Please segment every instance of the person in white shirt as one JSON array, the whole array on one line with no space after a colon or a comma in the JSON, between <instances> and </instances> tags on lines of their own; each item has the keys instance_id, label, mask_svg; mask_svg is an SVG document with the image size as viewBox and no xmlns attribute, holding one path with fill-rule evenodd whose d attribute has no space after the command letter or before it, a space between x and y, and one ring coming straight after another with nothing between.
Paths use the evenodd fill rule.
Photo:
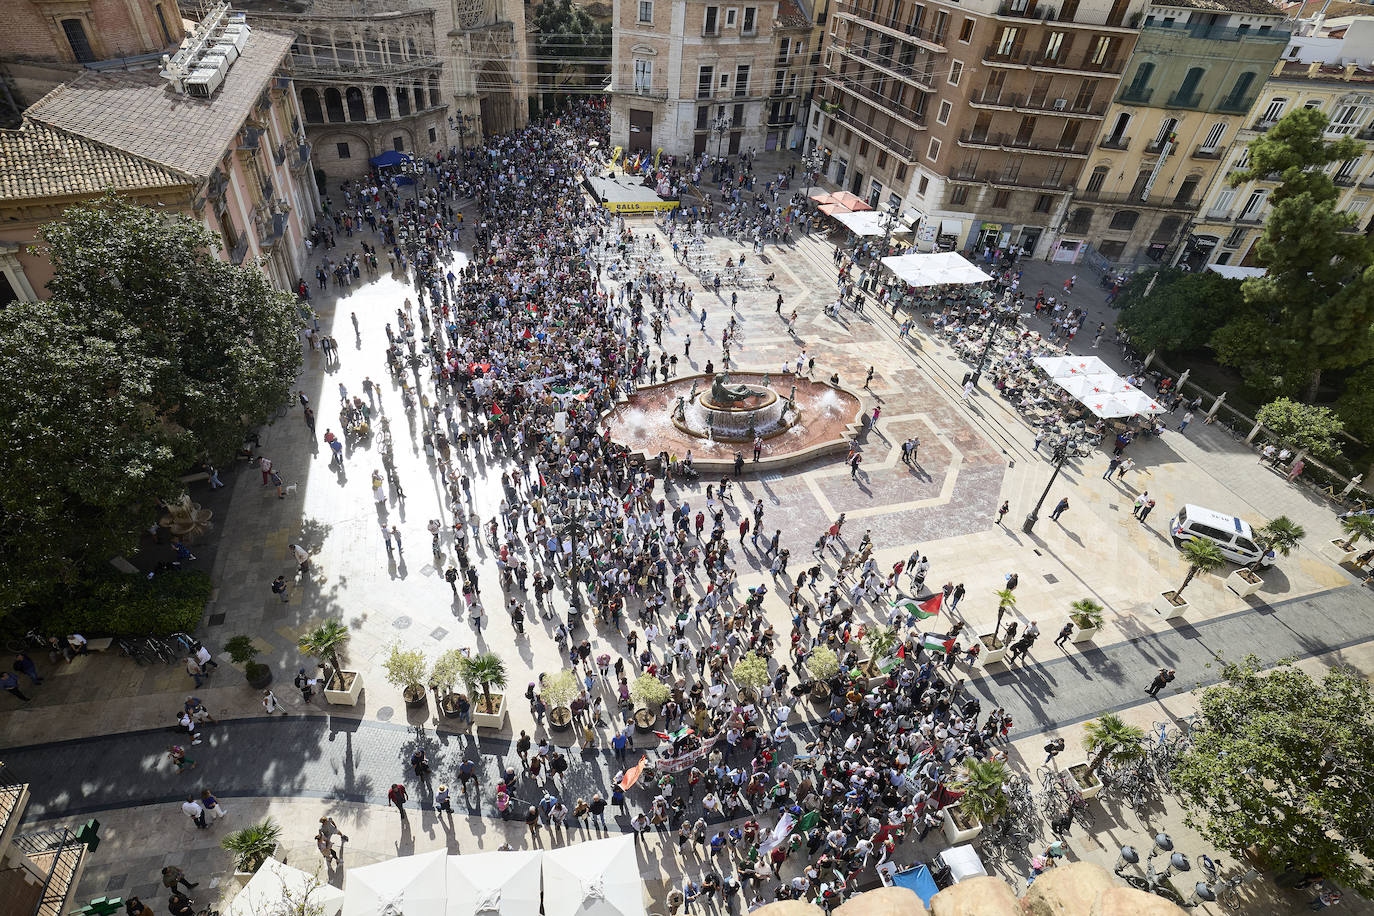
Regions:
<instances>
[{"instance_id":1,"label":"person in white shirt","mask_svg":"<svg viewBox=\"0 0 1374 916\"><path fill-rule=\"evenodd\" d=\"M193 796L187 796L186 800L181 806L183 811L199 829L207 829L207 824L205 818L205 809L197 802Z\"/></svg>"}]
</instances>

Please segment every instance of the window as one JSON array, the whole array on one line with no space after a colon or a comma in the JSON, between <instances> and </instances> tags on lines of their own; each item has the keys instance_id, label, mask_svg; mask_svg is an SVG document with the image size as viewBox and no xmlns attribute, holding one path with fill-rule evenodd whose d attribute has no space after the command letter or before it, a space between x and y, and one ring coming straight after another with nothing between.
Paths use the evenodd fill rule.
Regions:
<instances>
[{"instance_id":1,"label":"window","mask_svg":"<svg viewBox=\"0 0 1374 916\"><path fill-rule=\"evenodd\" d=\"M637 93L644 93L652 90L653 80L653 74L652 61L636 58L634 62L634 88Z\"/></svg>"},{"instance_id":2,"label":"window","mask_svg":"<svg viewBox=\"0 0 1374 916\"><path fill-rule=\"evenodd\" d=\"M918 183L917 196L924 196L928 190L929 182L929 178L923 175Z\"/></svg>"},{"instance_id":3,"label":"window","mask_svg":"<svg viewBox=\"0 0 1374 916\"><path fill-rule=\"evenodd\" d=\"M746 64L741 64L737 66L735 81L734 96L743 96L747 95L748 86L750 71L750 65Z\"/></svg>"},{"instance_id":4,"label":"window","mask_svg":"<svg viewBox=\"0 0 1374 916\"><path fill-rule=\"evenodd\" d=\"M361 90L356 87L348 87L345 92L345 96L349 120L355 122L363 122L367 120L366 110Z\"/></svg>"},{"instance_id":5,"label":"window","mask_svg":"<svg viewBox=\"0 0 1374 916\"><path fill-rule=\"evenodd\" d=\"M639 0L637 21L640 23L651 24L653 20L653 0Z\"/></svg>"},{"instance_id":6,"label":"window","mask_svg":"<svg viewBox=\"0 0 1374 916\"><path fill-rule=\"evenodd\" d=\"M905 180L907 172L907 166L903 163L899 163L896 172L896 182L899 184Z\"/></svg>"},{"instance_id":7,"label":"window","mask_svg":"<svg viewBox=\"0 0 1374 916\"><path fill-rule=\"evenodd\" d=\"M1219 192L1209 213L1209 215L1217 217L1223 217L1229 214L1238 192L1235 188L1225 187Z\"/></svg>"},{"instance_id":8,"label":"window","mask_svg":"<svg viewBox=\"0 0 1374 916\"><path fill-rule=\"evenodd\" d=\"M1100 166L1095 168L1091 174L1086 186L1086 192L1092 194L1099 193L1110 170L1108 166Z\"/></svg>"},{"instance_id":9,"label":"window","mask_svg":"<svg viewBox=\"0 0 1374 916\"><path fill-rule=\"evenodd\" d=\"M1338 106L1326 129L1326 135L1331 136L1343 136L1357 132L1360 128L1366 112L1360 105L1343 104Z\"/></svg>"},{"instance_id":10,"label":"window","mask_svg":"<svg viewBox=\"0 0 1374 916\"><path fill-rule=\"evenodd\" d=\"M754 7L745 7L743 11L742 34L747 35L755 34L757 22L757 9Z\"/></svg>"},{"instance_id":11,"label":"window","mask_svg":"<svg viewBox=\"0 0 1374 916\"><path fill-rule=\"evenodd\" d=\"M1241 220L1258 218L1258 215L1263 205L1268 192L1267 190L1261 189L1252 192L1243 207L1237 218Z\"/></svg>"},{"instance_id":12,"label":"window","mask_svg":"<svg viewBox=\"0 0 1374 916\"><path fill-rule=\"evenodd\" d=\"M931 138L928 149L928 157L932 162L937 160L941 150L941 141L935 138Z\"/></svg>"},{"instance_id":13,"label":"window","mask_svg":"<svg viewBox=\"0 0 1374 916\"><path fill-rule=\"evenodd\" d=\"M709 120L710 106L698 106L695 129L698 130L707 130L709 127Z\"/></svg>"},{"instance_id":14,"label":"window","mask_svg":"<svg viewBox=\"0 0 1374 916\"><path fill-rule=\"evenodd\" d=\"M165 42L170 44L173 40L168 27L162 4L154 4L154 10Z\"/></svg>"},{"instance_id":15,"label":"window","mask_svg":"<svg viewBox=\"0 0 1374 916\"><path fill-rule=\"evenodd\" d=\"M401 136L393 136L393 149L398 152L403 152L405 148L404 138Z\"/></svg>"},{"instance_id":16,"label":"window","mask_svg":"<svg viewBox=\"0 0 1374 916\"><path fill-rule=\"evenodd\" d=\"M1157 242L1167 242L1173 239L1177 233L1181 224L1181 218L1177 216L1168 216L1163 219L1158 226L1152 236L1152 241Z\"/></svg>"},{"instance_id":17,"label":"window","mask_svg":"<svg viewBox=\"0 0 1374 916\"><path fill-rule=\"evenodd\" d=\"M1043 213L1048 213L1051 208L1053 200L1053 196L1046 194L1040 194L1037 198L1036 202L1033 208L1034 212Z\"/></svg>"},{"instance_id":18,"label":"window","mask_svg":"<svg viewBox=\"0 0 1374 916\"><path fill-rule=\"evenodd\" d=\"M729 74L721 73L719 80L719 86L722 90L728 88L729 82Z\"/></svg>"},{"instance_id":19,"label":"window","mask_svg":"<svg viewBox=\"0 0 1374 916\"><path fill-rule=\"evenodd\" d=\"M1011 194L1010 190L997 190L994 195L991 206L995 209L1005 209L1009 206Z\"/></svg>"},{"instance_id":20,"label":"window","mask_svg":"<svg viewBox=\"0 0 1374 916\"><path fill-rule=\"evenodd\" d=\"M857 154L857 158L866 158L870 149L870 145L868 139L861 139L860 145Z\"/></svg>"},{"instance_id":21,"label":"window","mask_svg":"<svg viewBox=\"0 0 1374 916\"><path fill-rule=\"evenodd\" d=\"M733 28L736 26L738 10L734 8L729 8L726 10L725 25L728 28Z\"/></svg>"},{"instance_id":22,"label":"window","mask_svg":"<svg viewBox=\"0 0 1374 916\"><path fill-rule=\"evenodd\" d=\"M1225 107L1234 109L1241 108L1249 108L1246 99L1255 78L1255 72L1247 72L1241 74L1235 82L1228 96L1223 103Z\"/></svg>"},{"instance_id":23,"label":"window","mask_svg":"<svg viewBox=\"0 0 1374 916\"><path fill-rule=\"evenodd\" d=\"M952 114L952 102L943 99L940 103L937 116L938 123L942 124L947 124Z\"/></svg>"},{"instance_id":24,"label":"window","mask_svg":"<svg viewBox=\"0 0 1374 916\"><path fill-rule=\"evenodd\" d=\"M1065 33L1061 32L1053 32L1047 37L1043 54L1043 58L1048 61L1054 61L1059 59L1060 53L1063 47Z\"/></svg>"},{"instance_id":25,"label":"window","mask_svg":"<svg viewBox=\"0 0 1374 916\"><path fill-rule=\"evenodd\" d=\"M1250 152L1248 147L1242 149L1240 154L1233 166L1234 169L1243 170L1248 168L1250 163Z\"/></svg>"},{"instance_id":26,"label":"window","mask_svg":"<svg viewBox=\"0 0 1374 916\"><path fill-rule=\"evenodd\" d=\"M1126 210L1114 212L1108 228L1113 230L1126 231L1133 229L1139 217L1139 212Z\"/></svg>"},{"instance_id":27,"label":"window","mask_svg":"<svg viewBox=\"0 0 1374 916\"><path fill-rule=\"evenodd\" d=\"M1282 116L1287 100L1284 98L1274 98L1270 102L1259 120L1264 123L1270 123L1277 122Z\"/></svg>"},{"instance_id":28,"label":"window","mask_svg":"<svg viewBox=\"0 0 1374 916\"><path fill-rule=\"evenodd\" d=\"M326 119L331 122L345 122L342 94L335 88L326 88L324 95Z\"/></svg>"},{"instance_id":29,"label":"window","mask_svg":"<svg viewBox=\"0 0 1374 916\"><path fill-rule=\"evenodd\" d=\"M718 7L710 6L705 8L705 15L702 36L713 36L718 34Z\"/></svg>"},{"instance_id":30,"label":"window","mask_svg":"<svg viewBox=\"0 0 1374 916\"><path fill-rule=\"evenodd\" d=\"M1200 181L1200 177L1195 175L1188 177L1182 182L1174 200L1175 204L1183 205L1190 202Z\"/></svg>"},{"instance_id":31,"label":"window","mask_svg":"<svg viewBox=\"0 0 1374 916\"><path fill-rule=\"evenodd\" d=\"M1212 126L1203 142L1201 146L1202 151L1207 152L1211 152L1216 149L1225 133L1227 126L1225 122L1218 122Z\"/></svg>"},{"instance_id":32,"label":"window","mask_svg":"<svg viewBox=\"0 0 1374 916\"><path fill-rule=\"evenodd\" d=\"M374 87L373 94L373 100L374 112L379 121L391 118L390 97L388 92L385 87Z\"/></svg>"},{"instance_id":33,"label":"window","mask_svg":"<svg viewBox=\"0 0 1374 916\"><path fill-rule=\"evenodd\" d=\"M1184 107L1192 107L1197 104L1200 94L1197 90L1205 74L1205 69L1200 67L1192 67L1187 72L1178 90L1171 99L1171 103Z\"/></svg>"},{"instance_id":34,"label":"window","mask_svg":"<svg viewBox=\"0 0 1374 916\"><path fill-rule=\"evenodd\" d=\"M1120 259L1124 252L1125 242L1120 240L1102 240L1096 247L1099 253L1105 258L1110 261Z\"/></svg>"},{"instance_id":35,"label":"window","mask_svg":"<svg viewBox=\"0 0 1374 916\"><path fill-rule=\"evenodd\" d=\"M1018 45L1018 40L1020 33L1018 29L1014 27L1004 27L1000 32L996 47L996 54L1008 56L1014 54Z\"/></svg>"},{"instance_id":36,"label":"window","mask_svg":"<svg viewBox=\"0 0 1374 916\"><path fill-rule=\"evenodd\" d=\"M963 43L967 43L971 42L974 33L975 25L975 20L969 18L965 18L961 25L959 40Z\"/></svg>"},{"instance_id":37,"label":"window","mask_svg":"<svg viewBox=\"0 0 1374 916\"><path fill-rule=\"evenodd\" d=\"M77 62L84 63L95 61L96 57L88 40L82 21L78 19L65 19L60 22L65 36Z\"/></svg>"},{"instance_id":38,"label":"window","mask_svg":"<svg viewBox=\"0 0 1374 916\"><path fill-rule=\"evenodd\" d=\"M744 104L736 104L732 106L731 125L734 128L742 127L744 123Z\"/></svg>"},{"instance_id":39,"label":"window","mask_svg":"<svg viewBox=\"0 0 1374 916\"><path fill-rule=\"evenodd\" d=\"M1156 65L1151 62L1143 62L1138 67L1129 86L1123 95L1129 99L1141 99L1148 91L1148 85Z\"/></svg>"},{"instance_id":40,"label":"window","mask_svg":"<svg viewBox=\"0 0 1374 916\"><path fill-rule=\"evenodd\" d=\"M324 121L319 95L312 87L301 90L300 99L306 123L320 123Z\"/></svg>"},{"instance_id":41,"label":"window","mask_svg":"<svg viewBox=\"0 0 1374 916\"><path fill-rule=\"evenodd\" d=\"M948 79L949 85L958 86L962 75L963 67L962 61L951 61L951 65Z\"/></svg>"},{"instance_id":42,"label":"window","mask_svg":"<svg viewBox=\"0 0 1374 916\"><path fill-rule=\"evenodd\" d=\"M1114 39L1106 36L1099 36L1095 41L1089 56L1090 63L1097 66L1105 66L1111 59L1111 52L1113 45Z\"/></svg>"},{"instance_id":43,"label":"window","mask_svg":"<svg viewBox=\"0 0 1374 916\"><path fill-rule=\"evenodd\" d=\"M714 75L713 67L708 65L699 67L698 88L697 92L698 98L709 98L712 93L712 86Z\"/></svg>"},{"instance_id":44,"label":"window","mask_svg":"<svg viewBox=\"0 0 1374 916\"><path fill-rule=\"evenodd\" d=\"M1084 206L1073 211L1066 231L1077 233L1084 233L1090 228L1092 215L1092 210Z\"/></svg>"},{"instance_id":45,"label":"window","mask_svg":"<svg viewBox=\"0 0 1374 916\"><path fill-rule=\"evenodd\" d=\"M428 138L430 143L436 142L437 136L435 128L428 128Z\"/></svg>"},{"instance_id":46,"label":"window","mask_svg":"<svg viewBox=\"0 0 1374 916\"><path fill-rule=\"evenodd\" d=\"M340 142L336 144L336 150L337 158L342 159L347 159L351 158L351 154L348 143L344 142Z\"/></svg>"},{"instance_id":47,"label":"window","mask_svg":"<svg viewBox=\"0 0 1374 916\"><path fill-rule=\"evenodd\" d=\"M1244 240L1249 231L1242 227L1236 227L1231 231L1223 242L1223 246L1233 248L1238 247Z\"/></svg>"},{"instance_id":48,"label":"window","mask_svg":"<svg viewBox=\"0 0 1374 916\"><path fill-rule=\"evenodd\" d=\"M969 187L960 185L954 188L951 193L951 204L956 205L961 205L967 202Z\"/></svg>"},{"instance_id":49,"label":"window","mask_svg":"<svg viewBox=\"0 0 1374 916\"><path fill-rule=\"evenodd\" d=\"M888 162L888 155L886 151L880 149L876 161L877 168L884 169Z\"/></svg>"},{"instance_id":50,"label":"window","mask_svg":"<svg viewBox=\"0 0 1374 916\"><path fill-rule=\"evenodd\" d=\"M1339 166L1333 177L1334 181L1341 183L1353 183L1354 179L1361 157L1342 161Z\"/></svg>"}]
</instances>

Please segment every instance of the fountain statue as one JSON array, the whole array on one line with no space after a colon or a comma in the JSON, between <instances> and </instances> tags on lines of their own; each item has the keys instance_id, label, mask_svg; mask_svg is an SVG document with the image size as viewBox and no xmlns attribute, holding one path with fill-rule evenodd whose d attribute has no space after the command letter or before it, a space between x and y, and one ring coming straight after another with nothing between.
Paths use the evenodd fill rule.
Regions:
<instances>
[{"instance_id":1,"label":"fountain statue","mask_svg":"<svg viewBox=\"0 0 1374 916\"><path fill-rule=\"evenodd\" d=\"M673 417L676 421L685 418L685 398L680 395L676 399L675 406L673 410Z\"/></svg>"},{"instance_id":2,"label":"fountain statue","mask_svg":"<svg viewBox=\"0 0 1374 916\"><path fill-rule=\"evenodd\" d=\"M729 385L729 371L723 371L714 378L710 393L710 400L714 405L724 407L762 396L762 392L748 385Z\"/></svg>"},{"instance_id":3,"label":"fountain statue","mask_svg":"<svg viewBox=\"0 0 1374 916\"><path fill-rule=\"evenodd\" d=\"M762 379L761 384L763 388L768 388L770 383L770 373L765 372Z\"/></svg>"},{"instance_id":4,"label":"fountain statue","mask_svg":"<svg viewBox=\"0 0 1374 916\"><path fill-rule=\"evenodd\" d=\"M159 526L167 529L184 540L193 540L208 531L212 526L213 510L204 509L198 504L192 502L189 494L183 494L180 498L167 504L168 514L159 521Z\"/></svg>"},{"instance_id":5,"label":"fountain statue","mask_svg":"<svg viewBox=\"0 0 1374 916\"><path fill-rule=\"evenodd\" d=\"M687 396L687 402L692 403L696 402L698 391L698 380L693 378L690 390Z\"/></svg>"}]
</instances>

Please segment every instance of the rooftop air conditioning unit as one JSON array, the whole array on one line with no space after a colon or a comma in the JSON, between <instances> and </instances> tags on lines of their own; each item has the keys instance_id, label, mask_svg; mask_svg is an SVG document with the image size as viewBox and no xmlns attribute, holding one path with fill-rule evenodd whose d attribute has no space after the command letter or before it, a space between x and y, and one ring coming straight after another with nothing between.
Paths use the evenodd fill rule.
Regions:
<instances>
[{"instance_id":1,"label":"rooftop air conditioning unit","mask_svg":"<svg viewBox=\"0 0 1374 916\"><path fill-rule=\"evenodd\" d=\"M201 98L209 98L222 83L224 76L223 69L214 67L198 67L191 75L184 80L185 92L191 96Z\"/></svg>"},{"instance_id":2,"label":"rooftop air conditioning unit","mask_svg":"<svg viewBox=\"0 0 1374 916\"><path fill-rule=\"evenodd\" d=\"M224 31L220 38L218 43L232 43L241 53L247 43L251 31L250 27L245 24L239 25L229 25Z\"/></svg>"},{"instance_id":3,"label":"rooftop air conditioning unit","mask_svg":"<svg viewBox=\"0 0 1374 916\"><path fill-rule=\"evenodd\" d=\"M1066 109L1068 104L1068 100L1064 98L1059 98L1054 100L1053 107L1055 111L1062 111Z\"/></svg>"},{"instance_id":4,"label":"rooftop air conditioning unit","mask_svg":"<svg viewBox=\"0 0 1374 916\"><path fill-rule=\"evenodd\" d=\"M232 43L228 41L214 45L206 54L217 54L222 55L226 58L226 62L231 65L239 58L239 49Z\"/></svg>"}]
</instances>

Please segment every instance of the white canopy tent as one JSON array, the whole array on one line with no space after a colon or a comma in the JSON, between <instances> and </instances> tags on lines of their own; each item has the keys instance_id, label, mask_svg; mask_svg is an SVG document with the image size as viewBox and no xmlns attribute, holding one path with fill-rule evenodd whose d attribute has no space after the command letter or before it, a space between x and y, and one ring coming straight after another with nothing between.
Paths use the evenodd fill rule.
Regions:
<instances>
[{"instance_id":1,"label":"white canopy tent","mask_svg":"<svg viewBox=\"0 0 1374 916\"><path fill-rule=\"evenodd\" d=\"M888 215L877 211L862 211L858 212L837 212L833 214L834 218L846 226L850 231L859 236L882 236L886 231L887 226L890 221L893 227L892 234L900 234L910 231L905 226Z\"/></svg>"},{"instance_id":2,"label":"white canopy tent","mask_svg":"<svg viewBox=\"0 0 1374 916\"><path fill-rule=\"evenodd\" d=\"M969 844L949 848L939 853L939 857L949 869L951 878L955 883L977 876L984 876L988 874L976 850Z\"/></svg>"},{"instance_id":3,"label":"white canopy tent","mask_svg":"<svg viewBox=\"0 0 1374 916\"><path fill-rule=\"evenodd\" d=\"M923 287L947 284L972 284L981 283L991 279L987 274L956 252L931 252L927 253L914 253L882 258L882 264L898 278L909 285L916 287Z\"/></svg>"},{"instance_id":4,"label":"white canopy tent","mask_svg":"<svg viewBox=\"0 0 1374 916\"><path fill-rule=\"evenodd\" d=\"M448 916L446 903L448 868L446 850L440 849L431 852L397 858L371 865L350 869L346 879L346 895L341 916Z\"/></svg>"},{"instance_id":5,"label":"white canopy tent","mask_svg":"<svg viewBox=\"0 0 1374 916\"><path fill-rule=\"evenodd\" d=\"M540 909L542 852L522 849L518 851L498 851L447 857L447 916L526 916L537 913Z\"/></svg>"},{"instance_id":6,"label":"white canopy tent","mask_svg":"<svg viewBox=\"0 0 1374 916\"><path fill-rule=\"evenodd\" d=\"M268 858L239 893L232 900L227 910L227 916L288 916L302 912L317 913L321 916L337 916L345 896L344 891L308 872L287 865L273 858Z\"/></svg>"},{"instance_id":7,"label":"white canopy tent","mask_svg":"<svg viewBox=\"0 0 1374 916\"><path fill-rule=\"evenodd\" d=\"M1117 373L1098 357L1092 356L1063 356L1061 357L1037 357L1033 362L1051 378L1056 380L1077 377L1107 376L1118 379Z\"/></svg>"},{"instance_id":8,"label":"white canopy tent","mask_svg":"<svg viewBox=\"0 0 1374 916\"><path fill-rule=\"evenodd\" d=\"M641 879L633 837L625 835L602 840L582 843L550 850L543 854L544 916L646 916Z\"/></svg>"},{"instance_id":9,"label":"white canopy tent","mask_svg":"<svg viewBox=\"0 0 1374 916\"><path fill-rule=\"evenodd\" d=\"M1106 364L1096 357L1039 357L1034 362L1061 388L1070 394L1095 415L1101 418L1127 417L1139 414L1152 415L1166 412L1162 405L1114 373Z\"/></svg>"}]
</instances>

